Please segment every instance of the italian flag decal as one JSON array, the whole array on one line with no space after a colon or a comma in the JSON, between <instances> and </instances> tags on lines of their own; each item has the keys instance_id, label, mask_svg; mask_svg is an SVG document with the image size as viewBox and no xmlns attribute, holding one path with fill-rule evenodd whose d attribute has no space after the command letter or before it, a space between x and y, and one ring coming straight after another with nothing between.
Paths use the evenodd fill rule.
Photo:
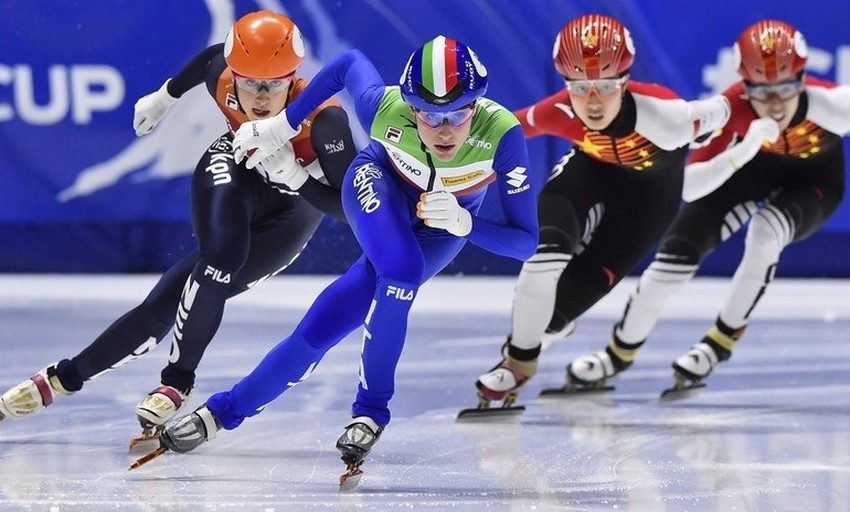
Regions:
<instances>
[{"instance_id":1,"label":"italian flag decal","mask_svg":"<svg viewBox=\"0 0 850 512\"><path fill-rule=\"evenodd\" d=\"M458 82L457 55L456 42L452 39L447 39L442 35L425 44L423 48L422 59L422 84L437 97L444 97Z\"/></svg>"}]
</instances>

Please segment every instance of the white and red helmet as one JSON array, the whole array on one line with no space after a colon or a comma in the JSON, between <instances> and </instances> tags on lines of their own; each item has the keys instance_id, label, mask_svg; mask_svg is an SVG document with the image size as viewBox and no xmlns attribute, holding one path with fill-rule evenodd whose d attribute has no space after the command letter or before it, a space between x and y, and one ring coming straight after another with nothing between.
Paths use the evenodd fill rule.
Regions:
<instances>
[{"instance_id":1,"label":"white and red helmet","mask_svg":"<svg viewBox=\"0 0 850 512\"><path fill-rule=\"evenodd\" d=\"M635 53L634 44L629 31L617 20L608 16L592 14L582 16L567 23L557 35L553 50L553 59L556 70L567 79L590 79L613 78L620 76L627 72L633 64Z\"/></svg>"},{"instance_id":2,"label":"white and red helmet","mask_svg":"<svg viewBox=\"0 0 850 512\"><path fill-rule=\"evenodd\" d=\"M782 81L795 78L804 68L808 54L807 45L802 33L786 22L774 20L762 20L746 28L739 37L734 46L734 50L738 73L745 81L760 83Z\"/></svg>"}]
</instances>

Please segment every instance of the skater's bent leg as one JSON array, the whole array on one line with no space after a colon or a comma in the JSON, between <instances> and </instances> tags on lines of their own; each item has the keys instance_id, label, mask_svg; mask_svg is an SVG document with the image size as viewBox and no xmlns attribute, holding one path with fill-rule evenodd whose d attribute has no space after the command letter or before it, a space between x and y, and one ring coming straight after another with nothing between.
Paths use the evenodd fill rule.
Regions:
<instances>
[{"instance_id":1,"label":"skater's bent leg","mask_svg":"<svg viewBox=\"0 0 850 512\"><path fill-rule=\"evenodd\" d=\"M349 172L343 187L343 202L347 217L367 260L375 271L376 285L371 288L370 308L365 316L363 350L361 360L359 391L352 410L355 416L368 416L381 426L389 422L388 403L394 392L394 373L406 336L408 313L420 286L428 272L448 260L442 256L453 256L463 243L463 239L447 234L430 233L428 238L437 240L429 245L429 250L433 250L433 262L426 266L424 250L413 229L417 222L401 184L392 177L392 172L365 160L363 165L355 167L355 173ZM368 209L361 201L361 191L367 185L373 195Z\"/></svg>"},{"instance_id":2,"label":"skater's bent leg","mask_svg":"<svg viewBox=\"0 0 850 512\"><path fill-rule=\"evenodd\" d=\"M512 314L512 328L510 346L520 350L539 352L542 337L553 316L559 279L571 260L581 238L581 224L571 202L560 194L543 192L538 201L538 213L540 226L538 247L536 253L523 264L514 291Z\"/></svg>"},{"instance_id":3,"label":"skater's bent leg","mask_svg":"<svg viewBox=\"0 0 850 512\"><path fill-rule=\"evenodd\" d=\"M162 383L180 389L190 389L194 386L195 372L220 323L226 300L245 291L280 271L295 260L314 232L321 220L321 215L308 205L299 202L284 213L279 212L259 230L222 237L217 236L205 244L210 247L209 261L203 261L195 267L192 277L194 291L190 294L185 293L180 306L180 317L174 330L174 341L169 362L160 375ZM219 270L232 269L232 278L226 283L220 283L208 274L209 265ZM241 247L241 251L232 248Z\"/></svg>"},{"instance_id":4,"label":"skater's bent leg","mask_svg":"<svg viewBox=\"0 0 850 512\"><path fill-rule=\"evenodd\" d=\"M167 334L174 322L174 314L179 302L182 288L197 258L197 253L192 253L182 259L166 271L142 303L116 320L87 347L70 360L70 364L60 365L59 376L61 382L79 390L83 382L124 364L146 353L157 345Z\"/></svg>"},{"instance_id":5,"label":"skater's bent leg","mask_svg":"<svg viewBox=\"0 0 850 512\"><path fill-rule=\"evenodd\" d=\"M746 237L744 256L733 277L731 287L727 299L720 312L720 319L727 325L737 328L743 327L773 278L781 250L794 239L794 224L776 206L769 206L753 215Z\"/></svg>"},{"instance_id":6,"label":"skater's bent leg","mask_svg":"<svg viewBox=\"0 0 850 512\"><path fill-rule=\"evenodd\" d=\"M665 239L658 253L640 278L627 303L622 317L615 329L615 336L624 342L630 344L643 343L653 329L668 298L693 277L696 272L701 254L689 240L674 235Z\"/></svg>"},{"instance_id":7,"label":"skater's bent leg","mask_svg":"<svg viewBox=\"0 0 850 512\"><path fill-rule=\"evenodd\" d=\"M244 378L229 391L213 395L207 402L207 406L219 420L224 428L229 430L238 427L245 418L256 415L267 405L291 387L295 386L310 375L326 351L312 346L298 334L293 334L272 349L252 372Z\"/></svg>"},{"instance_id":8,"label":"skater's bent leg","mask_svg":"<svg viewBox=\"0 0 850 512\"><path fill-rule=\"evenodd\" d=\"M377 291L364 326L358 393L352 408L352 416L368 416L381 426L388 424L391 418L388 404L394 393L394 380L395 372L404 344L407 328L407 318L418 288L418 284L384 279L378 281Z\"/></svg>"},{"instance_id":9,"label":"skater's bent leg","mask_svg":"<svg viewBox=\"0 0 850 512\"><path fill-rule=\"evenodd\" d=\"M555 307L556 295L559 278L573 256L565 253L538 252L526 261L523 265L515 286L512 311L512 324L511 345L526 350L539 347L543 335L550 322Z\"/></svg>"},{"instance_id":10,"label":"skater's bent leg","mask_svg":"<svg viewBox=\"0 0 850 512\"><path fill-rule=\"evenodd\" d=\"M375 289L374 276L362 260L353 265L349 270L325 289L318 297L294 332L270 351L252 372L235 385L230 391L214 395L208 402L208 406L226 429L236 428L245 418L255 415L266 405L310 375L326 352L357 327L365 316L371 299L371 291Z\"/></svg>"}]
</instances>

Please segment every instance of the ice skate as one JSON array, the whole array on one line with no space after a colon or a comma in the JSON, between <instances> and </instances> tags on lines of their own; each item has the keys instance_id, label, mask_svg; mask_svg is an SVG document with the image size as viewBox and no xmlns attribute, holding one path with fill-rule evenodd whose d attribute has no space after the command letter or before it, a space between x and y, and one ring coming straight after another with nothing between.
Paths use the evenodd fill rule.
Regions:
<instances>
[{"instance_id":1,"label":"ice skate","mask_svg":"<svg viewBox=\"0 0 850 512\"><path fill-rule=\"evenodd\" d=\"M672 387L664 390L659 397L663 400L672 400L686 398L692 395L695 390L706 387L702 380L706 378L721 361L728 359L730 352L717 345L710 340L705 339L695 345L685 354L675 360L672 364L675 382Z\"/></svg>"},{"instance_id":2,"label":"ice skate","mask_svg":"<svg viewBox=\"0 0 850 512\"><path fill-rule=\"evenodd\" d=\"M171 386L161 385L150 392L136 407L136 416L142 428L141 435L131 440L130 445L131 450L141 443L157 440L160 436L165 423L174 417L177 413L186 403L191 392L185 394Z\"/></svg>"},{"instance_id":3,"label":"ice skate","mask_svg":"<svg viewBox=\"0 0 850 512\"><path fill-rule=\"evenodd\" d=\"M70 395L74 392L65 389L58 378L56 362L44 368L28 379L6 391L0 398L0 421L6 418L13 419L23 419L36 413L53 403L57 397Z\"/></svg>"},{"instance_id":4,"label":"ice skate","mask_svg":"<svg viewBox=\"0 0 850 512\"><path fill-rule=\"evenodd\" d=\"M488 372L480 376L476 382L478 402L477 407L460 410L456 420L480 419L498 417L508 417L520 414L525 410L524 406L515 405L518 394L527 383L536 371L537 360L529 361L518 361L505 354L505 358ZM501 403L496 407L492 407L493 401Z\"/></svg>"},{"instance_id":5,"label":"ice skate","mask_svg":"<svg viewBox=\"0 0 850 512\"><path fill-rule=\"evenodd\" d=\"M159 438L160 446L155 450L133 462L129 469L135 469L168 451L179 453L188 453L202 444L214 438L222 427L219 421L205 404L197 409L192 413L183 417L164 427Z\"/></svg>"},{"instance_id":6,"label":"ice skate","mask_svg":"<svg viewBox=\"0 0 850 512\"><path fill-rule=\"evenodd\" d=\"M614 386L608 384L608 380L632 364L617 360L616 363L607 349L593 353L579 357L570 363L567 368L566 384L558 388L547 388L542 390L539 396L554 396L578 393L614 391Z\"/></svg>"},{"instance_id":7,"label":"ice skate","mask_svg":"<svg viewBox=\"0 0 850 512\"><path fill-rule=\"evenodd\" d=\"M346 465L346 472L341 475L339 479L340 491L351 490L358 484L363 473L361 467L366 457L380 437L384 429L367 416L359 416L354 418L346 425L345 430L336 443L336 447L341 453L341 459Z\"/></svg>"}]
</instances>

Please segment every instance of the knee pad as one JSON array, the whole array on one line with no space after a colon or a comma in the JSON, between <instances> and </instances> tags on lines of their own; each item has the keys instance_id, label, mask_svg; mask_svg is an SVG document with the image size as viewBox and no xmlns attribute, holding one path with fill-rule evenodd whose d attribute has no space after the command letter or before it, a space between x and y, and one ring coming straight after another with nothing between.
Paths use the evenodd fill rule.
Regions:
<instances>
[{"instance_id":1,"label":"knee pad","mask_svg":"<svg viewBox=\"0 0 850 512\"><path fill-rule=\"evenodd\" d=\"M655 261L672 264L691 266L697 266L701 258L705 251L700 249L694 242L678 235L673 235L665 238L662 243L655 257Z\"/></svg>"},{"instance_id":2,"label":"knee pad","mask_svg":"<svg viewBox=\"0 0 850 512\"><path fill-rule=\"evenodd\" d=\"M748 250L754 249L762 252L774 254L778 257L781 250L793 240L794 228L792 221L777 208L772 206L768 207L758 211L753 217L749 226L745 242Z\"/></svg>"},{"instance_id":3,"label":"knee pad","mask_svg":"<svg viewBox=\"0 0 850 512\"><path fill-rule=\"evenodd\" d=\"M577 241L575 237L570 236L567 232L560 228L553 226L541 226L539 234L538 253L556 253L573 254Z\"/></svg>"}]
</instances>

